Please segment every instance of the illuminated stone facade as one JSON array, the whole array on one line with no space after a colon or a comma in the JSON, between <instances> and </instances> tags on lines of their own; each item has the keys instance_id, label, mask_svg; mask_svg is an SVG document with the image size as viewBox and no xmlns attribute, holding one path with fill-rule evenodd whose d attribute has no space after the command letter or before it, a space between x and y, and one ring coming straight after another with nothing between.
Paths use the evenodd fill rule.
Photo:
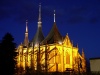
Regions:
<instances>
[{"instance_id":1,"label":"illuminated stone facade","mask_svg":"<svg viewBox=\"0 0 100 75\"><path fill-rule=\"evenodd\" d=\"M41 4L39 8L39 13L38 26L36 34L32 40L32 41L29 42L28 37L28 25L27 27L28 22L26 22L26 29L24 42L18 46L17 51L18 52L17 59L17 68L24 70L22 71L26 70L27 67L32 69L34 71L40 71L55 72L55 71L64 72L67 70L71 70L83 72L86 72L86 65L85 56L83 50L82 51L82 55L79 54L78 50L78 46L74 47L72 42L71 42L69 37L68 34L64 37L60 34L56 25L55 18L55 12L54 15L54 23L52 28L50 32L47 36L47 37L44 38L42 31L41 13Z\"/></svg>"}]
</instances>

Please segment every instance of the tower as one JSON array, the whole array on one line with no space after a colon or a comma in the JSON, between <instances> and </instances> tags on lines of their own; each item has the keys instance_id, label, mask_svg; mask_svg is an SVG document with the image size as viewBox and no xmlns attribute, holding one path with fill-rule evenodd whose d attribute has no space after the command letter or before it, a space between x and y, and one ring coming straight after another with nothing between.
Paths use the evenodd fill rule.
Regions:
<instances>
[{"instance_id":1,"label":"tower","mask_svg":"<svg viewBox=\"0 0 100 75\"><path fill-rule=\"evenodd\" d=\"M24 46L26 46L27 47L29 42L28 37L28 20L26 20L26 29L24 42Z\"/></svg>"},{"instance_id":2,"label":"tower","mask_svg":"<svg viewBox=\"0 0 100 75\"><path fill-rule=\"evenodd\" d=\"M38 24L36 33L34 37L31 42L31 46L33 42L34 47L35 46L39 45L40 42L44 40L44 36L42 31L42 27L41 14L41 3L39 6L39 11Z\"/></svg>"},{"instance_id":3,"label":"tower","mask_svg":"<svg viewBox=\"0 0 100 75\"><path fill-rule=\"evenodd\" d=\"M54 11L54 22L52 28L49 33L46 37L41 43L44 44L48 43L49 44L58 43L62 42L62 36L59 31L56 24L55 17L55 9Z\"/></svg>"}]
</instances>

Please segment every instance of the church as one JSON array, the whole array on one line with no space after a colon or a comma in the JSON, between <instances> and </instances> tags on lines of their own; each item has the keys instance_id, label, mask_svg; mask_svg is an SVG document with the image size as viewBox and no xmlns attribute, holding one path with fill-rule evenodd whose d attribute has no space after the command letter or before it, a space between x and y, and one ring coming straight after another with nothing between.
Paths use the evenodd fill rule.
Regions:
<instances>
[{"instance_id":1,"label":"church","mask_svg":"<svg viewBox=\"0 0 100 75\"><path fill-rule=\"evenodd\" d=\"M39 5L39 14L37 26L37 30L35 35L34 35L33 39L29 41L28 36L28 21L26 21L26 26L25 37L23 43L22 43L17 47L16 52L18 52L18 54L16 58L17 62L17 65L16 66L19 70L24 71L27 69L25 68L31 68L35 73L35 71L42 72L57 72L55 71L60 72L71 71L75 71L86 72L86 61L84 52L82 49L82 54L79 53L78 48L79 50L78 46L73 46L73 42L71 42L69 37L67 33L65 36L63 36L61 35L57 27L55 17L55 10L54 13L54 22L52 27L49 33L45 38L42 31L41 11L41 5Z\"/></svg>"}]
</instances>

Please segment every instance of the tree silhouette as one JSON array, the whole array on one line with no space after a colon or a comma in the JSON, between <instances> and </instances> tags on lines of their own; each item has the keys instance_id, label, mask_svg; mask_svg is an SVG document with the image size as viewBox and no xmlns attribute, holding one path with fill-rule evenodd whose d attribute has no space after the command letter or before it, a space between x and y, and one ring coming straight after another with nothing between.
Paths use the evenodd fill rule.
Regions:
<instances>
[{"instance_id":1,"label":"tree silhouette","mask_svg":"<svg viewBox=\"0 0 100 75\"><path fill-rule=\"evenodd\" d=\"M0 75L14 75L15 68L16 62L15 58L17 54L15 51L16 45L13 41L14 41L14 39L10 33L6 33L4 37L2 39L0 43L0 72L1 70Z\"/></svg>"}]
</instances>

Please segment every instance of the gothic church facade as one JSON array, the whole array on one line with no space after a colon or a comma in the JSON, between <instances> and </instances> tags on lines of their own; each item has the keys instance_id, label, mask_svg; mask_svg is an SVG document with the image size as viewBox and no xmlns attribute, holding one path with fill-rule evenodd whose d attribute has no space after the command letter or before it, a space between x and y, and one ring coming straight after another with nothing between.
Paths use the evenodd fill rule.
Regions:
<instances>
[{"instance_id":1,"label":"gothic church facade","mask_svg":"<svg viewBox=\"0 0 100 75\"><path fill-rule=\"evenodd\" d=\"M78 46L74 47L72 42L71 42L69 37L68 34L66 36L62 36L59 31L56 24L55 17L55 12L54 15L54 22L51 30L47 36L48 37L44 37L42 30L41 12L41 5L39 5L39 13L38 24L37 31L34 37L31 41L29 41L28 36L28 23L26 20L26 29L24 42L19 45L16 51L18 52L18 54L16 58L17 58L17 68L22 69L24 72L26 69L26 67L30 68L34 71L42 71L53 72L57 71L60 72L64 72L68 70L72 70L76 71L80 70L80 72L86 72L86 63L84 51L82 49L82 55L79 54L78 50Z\"/></svg>"}]
</instances>

